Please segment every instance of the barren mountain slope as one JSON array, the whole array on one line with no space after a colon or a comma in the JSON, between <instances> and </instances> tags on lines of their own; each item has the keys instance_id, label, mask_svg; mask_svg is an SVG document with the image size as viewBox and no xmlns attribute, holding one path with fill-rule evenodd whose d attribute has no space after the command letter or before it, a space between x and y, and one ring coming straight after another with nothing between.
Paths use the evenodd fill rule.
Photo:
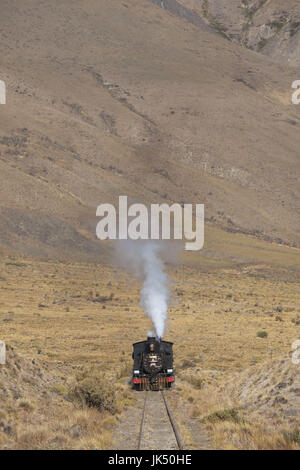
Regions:
<instances>
[{"instance_id":1,"label":"barren mountain slope","mask_svg":"<svg viewBox=\"0 0 300 470\"><path fill-rule=\"evenodd\" d=\"M299 177L300 109L290 104L292 81L296 79L295 73L261 55L231 43L200 24L195 25L146 0L120 2L104 0L59 1L31 0L25 2L3 0L1 6L0 29L1 79L7 81L7 104L0 107L1 247L36 256L61 256L79 259L96 259L103 256L103 247L95 240L96 206L104 202L117 202L118 194L127 194L131 201L152 202L165 201L205 203L207 219L230 231L239 231L299 246Z\"/></svg>"},{"instance_id":2,"label":"barren mountain slope","mask_svg":"<svg viewBox=\"0 0 300 470\"><path fill-rule=\"evenodd\" d=\"M158 4L174 14L183 17L188 21L198 25L204 22L213 29L228 39L240 43L249 48L260 52L276 60L296 66L300 66L300 3L296 0L287 0L283 2L279 0L165 0L148 0L154 3Z\"/></svg>"}]
</instances>

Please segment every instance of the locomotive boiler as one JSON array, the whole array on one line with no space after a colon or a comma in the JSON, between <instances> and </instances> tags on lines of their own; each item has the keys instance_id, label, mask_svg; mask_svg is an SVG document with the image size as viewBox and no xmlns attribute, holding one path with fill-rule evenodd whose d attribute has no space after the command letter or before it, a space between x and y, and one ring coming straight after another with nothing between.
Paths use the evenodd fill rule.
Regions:
<instances>
[{"instance_id":1,"label":"locomotive boiler","mask_svg":"<svg viewBox=\"0 0 300 470\"><path fill-rule=\"evenodd\" d=\"M148 337L146 341L141 341L133 344L133 352L132 356L133 360L133 366L132 383L134 388L138 390L143 390L147 389L158 390L162 388L170 388L175 380L173 365L173 343L171 342L160 340L154 337Z\"/></svg>"}]
</instances>

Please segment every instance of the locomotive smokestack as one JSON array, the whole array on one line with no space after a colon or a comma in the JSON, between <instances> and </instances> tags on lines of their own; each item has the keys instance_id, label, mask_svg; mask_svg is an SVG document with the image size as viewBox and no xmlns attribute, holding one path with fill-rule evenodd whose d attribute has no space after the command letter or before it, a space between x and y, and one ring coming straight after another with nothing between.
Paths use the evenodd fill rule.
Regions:
<instances>
[{"instance_id":1,"label":"locomotive smokestack","mask_svg":"<svg viewBox=\"0 0 300 470\"><path fill-rule=\"evenodd\" d=\"M147 341L151 343L158 342L160 342L161 338L159 338L155 336L147 336Z\"/></svg>"}]
</instances>

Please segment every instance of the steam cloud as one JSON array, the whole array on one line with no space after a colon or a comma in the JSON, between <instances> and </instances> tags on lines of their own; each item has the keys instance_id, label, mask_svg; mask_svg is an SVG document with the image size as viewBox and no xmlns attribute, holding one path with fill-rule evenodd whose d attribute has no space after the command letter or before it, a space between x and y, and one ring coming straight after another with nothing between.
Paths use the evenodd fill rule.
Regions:
<instances>
[{"instance_id":1,"label":"steam cloud","mask_svg":"<svg viewBox=\"0 0 300 470\"><path fill-rule=\"evenodd\" d=\"M161 338L164 334L168 310L168 305L170 298L169 284L170 284L168 276L164 271L164 244L158 241L138 241L126 240L118 243L116 253L118 260L126 269L130 269L143 284L140 293L140 305L145 311L147 316L152 320L155 331L155 336Z\"/></svg>"}]
</instances>

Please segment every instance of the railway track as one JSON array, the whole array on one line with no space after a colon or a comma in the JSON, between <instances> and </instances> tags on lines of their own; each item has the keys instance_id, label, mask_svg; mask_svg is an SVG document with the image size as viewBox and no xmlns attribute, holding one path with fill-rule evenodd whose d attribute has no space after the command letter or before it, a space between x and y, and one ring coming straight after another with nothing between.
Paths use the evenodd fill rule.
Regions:
<instances>
[{"instance_id":1,"label":"railway track","mask_svg":"<svg viewBox=\"0 0 300 470\"><path fill-rule=\"evenodd\" d=\"M183 448L182 442L175 422L168 404L165 392L161 390L158 392L150 392L146 390L142 413L139 431L137 449L140 450L146 447L148 447L147 436L145 438L147 424L152 433L162 432L165 436L167 435L169 439L167 445L169 445L171 449L177 449L182 450ZM151 418L158 415L160 422L153 423ZM172 437L170 437L170 429L172 433ZM152 409L156 408L154 414ZM160 443L162 446L163 442L161 439ZM166 448L164 443L162 448Z\"/></svg>"}]
</instances>

